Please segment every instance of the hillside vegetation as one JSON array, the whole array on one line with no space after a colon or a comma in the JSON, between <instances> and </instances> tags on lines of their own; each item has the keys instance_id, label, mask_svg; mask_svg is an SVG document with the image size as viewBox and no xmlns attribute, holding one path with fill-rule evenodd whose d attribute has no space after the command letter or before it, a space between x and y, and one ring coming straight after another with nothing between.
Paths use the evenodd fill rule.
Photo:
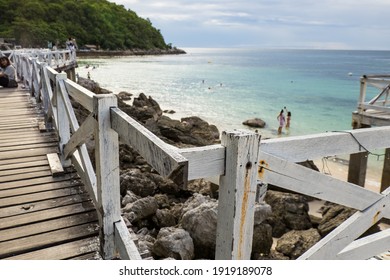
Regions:
<instances>
[{"instance_id":1,"label":"hillside vegetation","mask_svg":"<svg viewBox=\"0 0 390 280\"><path fill-rule=\"evenodd\" d=\"M16 38L16 43L26 47L47 47L49 41L63 47L68 37L76 38L79 47L88 44L97 45L100 49L113 50L125 50L137 48L147 50L156 48L163 49L170 48L170 44L166 44L162 35L152 24L149 19L140 18L133 10L125 10L124 6L109 2L104 0L0 0L0 38Z\"/></svg>"}]
</instances>

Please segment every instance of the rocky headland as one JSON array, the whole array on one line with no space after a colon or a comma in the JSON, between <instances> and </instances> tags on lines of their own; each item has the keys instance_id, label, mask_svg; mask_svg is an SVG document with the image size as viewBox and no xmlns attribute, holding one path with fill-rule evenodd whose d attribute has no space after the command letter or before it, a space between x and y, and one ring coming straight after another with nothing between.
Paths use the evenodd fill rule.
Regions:
<instances>
[{"instance_id":1,"label":"rocky headland","mask_svg":"<svg viewBox=\"0 0 390 280\"><path fill-rule=\"evenodd\" d=\"M161 176L131 147L120 143L120 185L122 214L143 258L156 259L178 259L182 260L203 259L214 259L215 255L216 233L218 205L218 186L203 179L190 181L186 191L172 181ZM295 259L353 214L353 210L337 205L325 203L320 213L312 214L309 206L313 198L298 194L284 191L276 186L269 185L266 193L256 205L252 251L252 259ZM167 143L180 147L189 147L209 145L219 143L219 132L216 126L212 125L197 117L191 117L174 120L165 115L156 101L142 93L136 98L129 93L123 92L117 95L119 108L125 112ZM80 78L79 84L96 93L108 93L91 80ZM87 116L86 112L74 104L80 123ZM87 145L92 156L93 154L93 138ZM316 170L313 162L306 162L301 164ZM128 105L129 98L133 100L132 105Z\"/></svg>"}]
</instances>

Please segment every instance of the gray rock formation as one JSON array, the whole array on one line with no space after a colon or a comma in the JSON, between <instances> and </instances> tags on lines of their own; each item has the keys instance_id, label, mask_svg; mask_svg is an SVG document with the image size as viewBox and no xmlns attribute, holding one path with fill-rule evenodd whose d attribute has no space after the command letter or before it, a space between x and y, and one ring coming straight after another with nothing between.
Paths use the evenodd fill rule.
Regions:
<instances>
[{"instance_id":1,"label":"gray rock formation","mask_svg":"<svg viewBox=\"0 0 390 280\"><path fill-rule=\"evenodd\" d=\"M250 127L260 128L264 128L266 126L266 122L259 118L253 118L255 119L250 119L243 122L242 124L246 125Z\"/></svg>"},{"instance_id":2,"label":"gray rock formation","mask_svg":"<svg viewBox=\"0 0 390 280\"><path fill-rule=\"evenodd\" d=\"M180 260L192 260L194 257L194 245L192 239L187 231L183 230L185 229L170 227L165 227L160 230L158 234L155 242L152 249L152 253L159 257L167 258L169 257Z\"/></svg>"}]
</instances>

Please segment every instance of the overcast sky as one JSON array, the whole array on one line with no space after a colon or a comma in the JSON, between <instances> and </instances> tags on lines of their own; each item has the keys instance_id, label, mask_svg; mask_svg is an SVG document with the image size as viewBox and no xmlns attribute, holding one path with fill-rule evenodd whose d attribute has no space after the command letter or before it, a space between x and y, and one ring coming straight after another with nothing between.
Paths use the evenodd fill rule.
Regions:
<instances>
[{"instance_id":1,"label":"overcast sky","mask_svg":"<svg viewBox=\"0 0 390 280\"><path fill-rule=\"evenodd\" d=\"M372 0L368 1L354 0L243 0L236 1L223 0L115 0L114 2L134 11L141 17L150 19L154 27L159 28L166 42L178 47L256 47L344 49L390 49L390 0Z\"/></svg>"}]
</instances>

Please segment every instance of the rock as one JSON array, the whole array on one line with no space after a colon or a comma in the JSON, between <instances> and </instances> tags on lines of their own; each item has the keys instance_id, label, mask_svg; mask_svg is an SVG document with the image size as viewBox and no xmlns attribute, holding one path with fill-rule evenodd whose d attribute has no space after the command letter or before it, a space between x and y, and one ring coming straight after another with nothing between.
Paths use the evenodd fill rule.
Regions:
<instances>
[{"instance_id":1,"label":"rock","mask_svg":"<svg viewBox=\"0 0 390 280\"><path fill-rule=\"evenodd\" d=\"M287 256L291 259L296 259L300 256L321 239L320 235L316 229L313 228L308 230L302 231L298 231L294 230L289 232L285 234L278 240L275 248L278 252L282 253Z\"/></svg>"},{"instance_id":2,"label":"rock","mask_svg":"<svg viewBox=\"0 0 390 280\"><path fill-rule=\"evenodd\" d=\"M254 225L259 225L263 223L268 217L272 215L272 211L271 206L263 202L261 203L257 203L255 204L254 213Z\"/></svg>"},{"instance_id":3,"label":"rock","mask_svg":"<svg viewBox=\"0 0 390 280\"><path fill-rule=\"evenodd\" d=\"M291 230L305 230L311 228L312 226L309 214L308 215L309 208L308 204L304 196L296 194L285 193L276 191L268 190L265 197L265 202L271 206L272 210L272 215L267 219L267 223L269 223L273 228L273 237L279 237Z\"/></svg>"},{"instance_id":4,"label":"rock","mask_svg":"<svg viewBox=\"0 0 390 280\"><path fill-rule=\"evenodd\" d=\"M92 80L80 77L78 79L78 84L96 94L105 94L112 93L112 92L100 87L100 85L96 82Z\"/></svg>"},{"instance_id":5,"label":"rock","mask_svg":"<svg viewBox=\"0 0 390 280\"><path fill-rule=\"evenodd\" d=\"M124 101L128 101L131 100L131 97L133 94L126 92L123 91L119 93L118 92L117 97L120 99Z\"/></svg>"},{"instance_id":6,"label":"rock","mask_svg":"<svg viewBox=\"0 0 390 280\"><path fill-rule=\"evenodd\" d=\"M195 256L198 258L214 259L215 257L216 236L217 218L217 211L218 203L215 201L210 200L210 201L204 203L195 208L188 211L184 214L179 224L187 231L188 231L193 240L195 248Z\"/></svg>"},{"instance_id":7,"label":"rock","mask_svg":"<svg viewBox=\"0 0 390 280\"><path fill-rule=\"evenodd\" d=\"M266 122L259 118L253 118L255 119L250 119L243 122L243 124L251 127L262 128L264 128L266 126Z\"/></svg>"},{"instance_id":8,"label":"rock","mask_svg":"<svg viewBox=\"0 0 390 280\"><path fill-rule=\"evenodd\" d=\"M273 243L272 232L272 228L269 224L263 223L264 224L259 224L254 226L253 236L252 247L252 259L256 259L261 255L268 255L270 252Z\"/></svg>"},{"instance_id":9,"label":"rock","mask_svg":"<svg viewBox=\"0 0 390 280\"><path fill-rule=\"evenodd\" d=\"M144 197L153 196L157 189L157 184L153 180L148 177L148 174L140 173L142 172L137 173L125 171L120 176L120 184L121 194L127 193L125 192L130 191L139 196Z\"/></svg>"},{"instance_id":10,"label":"rock","mask_svg":"<svg viewBox=\"0 0 390 280\"><path fill-rule=\"evenodd\" d=\"M169 210L165 209L157 209L155 216L153 217L153 221L156 225L156 226L160 228L169 227L175 226L177 222L176 221L175 217Z\"/></svg>"},{"instance_id":11,"label":"rock","mask_svg":"<svg viewBox=\"0 0 390 280\"><path fill-rule=\"evenodd\" d=\"M158 208L158 205L154 197L145 197L147 198L142 198L138 200L133 203L128 204L123 208L123 212L128 215L126 215L130 222L135 222L148 217L153 216L156 212Z\"/></svg>"},{"instance_id":12,"label":"rock","mask_svg":"<svg viewBox=\"0 0 390 280\"><path fill-rule=\"evenodd\" d=\"M193 241L188 232L181 228L165 227L160 230L157 236L157 239L153 246L152 251L156 256L165 258L169 257L180 260L192 260L194 257L194 246Z\"/></svg>"},{"instance_id":13,"label":"rock","mask_svg":"<svg viewBox=\"0 0 390 280\"><path fill-rule=\"evenodd\" d=\"M161 209L165 209L170 207L170 204L168 196L165 194L156 194L154 197L156 201L158 204L158 208Z\"/></svg>"},{"instance_id":14,"label":"rock","mask_svg":"<svg viewBox=\"0 0 390 280\"><path fill-rule=\"evenodd\" d=\"M219 186L211 182L207 181L203 179L198 179L196 180L190 181L187 186L187 190L193 193L197 193L199 194L206 195L212 198L218 199L218 190Z\"/></svg>"},{"instance_id":15,"label":"rock","mask_svg":"<svg viewBox=\"0 0 390 280\"><path fill-rule=\"evenodd\" d=\"M122 206L126 206L126 205L134 202L141 198L141 197L136 195L132 192L131 191L127 191L125 196L123 197L121 202Z\"/></svg>"},{"instance_id":16,"label":"rock","mask_svg":"<svg viewBox=\"0 0 390 280\"><path fill-rule=\"evenodd\" d=\"M210 201L210 198L207 197L197 193L194 193L193 196L188 199L181 208L180 218L186 213L189 211L194 209L206 202Z\"/></svg>"},{"instance_id":17,"label":"rock","mask_svg":"<svg viewBox=\"0 0 390 280\"><path fill-rule=\"evenodd\" d=\"M351 209L347 207L335 204L330 204L332 205L326 205L323 207L322 214L322 219L319 225L318 226L318 230L322 237L326 236L329 233L356 212L356 210Z\"/></svg>"}]
</instances>

